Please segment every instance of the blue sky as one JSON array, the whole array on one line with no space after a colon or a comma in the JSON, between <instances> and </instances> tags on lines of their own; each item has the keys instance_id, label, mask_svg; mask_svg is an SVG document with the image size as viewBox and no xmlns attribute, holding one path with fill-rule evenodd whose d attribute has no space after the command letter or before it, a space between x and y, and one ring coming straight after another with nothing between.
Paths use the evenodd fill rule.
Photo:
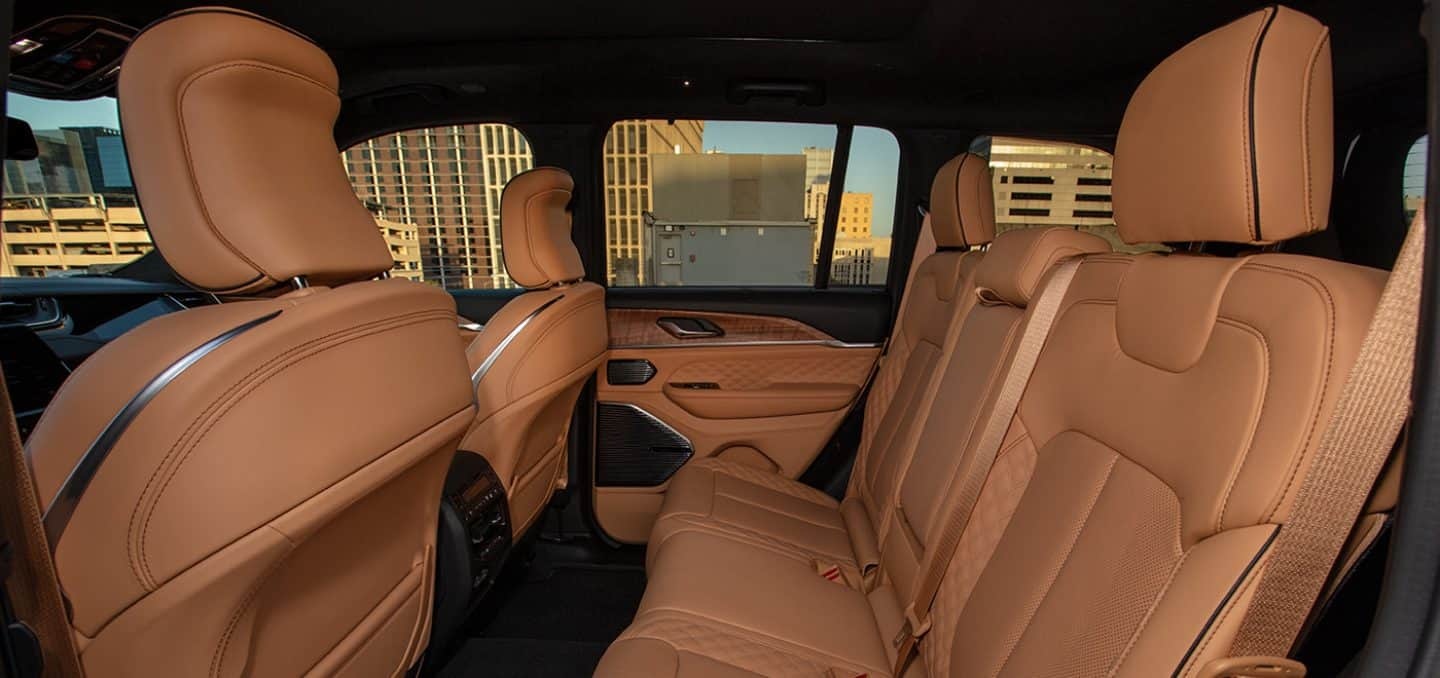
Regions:
<instances>
[{"instance_id":1,"label":"blue sky","mask_svg":"<svg viewBox=\"0 0 1440 678\"><path fill-rule=\"evenodd\" d=\"M7 115L29 122L35 129L53 129L66 126L101 126L119 128L118 114L115 98L105 97L82 101L56 101L40 99L7 92Z\"/></svg>"},{"instance_id":2,"label":"blue sky","mask_svg":"<svg viewBox=\"0 0 1440 678\"><path fill-rule=\"evenodd\" d=\"M854 132L845 190L853 192L868 192L874 195L873 233L878 236L889 236L892 230L899 157L898 143L888 131L867 127L857 127ZM705 148L737 153L799 154L807 145L831 149L835 146L836 129L834 125L758 122L706 121L704 135ZM78 102L43 100L9 92L7 102L9 115L29 122L37 129L51 129L67 126L93 126L120 127L114 98L107 97Z\"/></svg>"},{"instance_id":3,"label":"blue sky","mask_svg":"<svg viewBox=\"0 0 1440 678\"><path fill-rule=\"evenodd\" d=\"M889 236L892 230L899 165L899 145L890 132L876 128L856 126L852 138L851 155L847 170L845 191L874 194L873 233L877 236ZM807 146L834 148L837 128L832 125L761 122L706 121L704 132L705 150L715 149L729 153L799 154Z\"/></svg>"}]
</instances>

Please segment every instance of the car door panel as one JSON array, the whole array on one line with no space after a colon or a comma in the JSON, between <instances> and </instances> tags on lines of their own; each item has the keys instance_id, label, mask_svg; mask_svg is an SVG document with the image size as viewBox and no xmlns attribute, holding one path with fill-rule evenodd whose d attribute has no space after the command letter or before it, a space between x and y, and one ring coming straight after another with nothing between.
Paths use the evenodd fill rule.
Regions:
<instances>
[{"instance_id":1,"label":"car door panel","mask_svg":"<svg viewBox=\"0 0 1440 678\"><path fill-rule=\"evenodd\" d=\"M600 525L612 538L633 544L646 541L672 474L691 460L717 456L796 478L808 468L856 402L881 352L878 343L842 341L806 323L783 316L667 309L612 308L609 312L611 350L597 387L597 437L594 469L595 515ZM721 335L680 338L662 328L662 319L699 319L721 330Z\"/></svg>"}]
</instances>

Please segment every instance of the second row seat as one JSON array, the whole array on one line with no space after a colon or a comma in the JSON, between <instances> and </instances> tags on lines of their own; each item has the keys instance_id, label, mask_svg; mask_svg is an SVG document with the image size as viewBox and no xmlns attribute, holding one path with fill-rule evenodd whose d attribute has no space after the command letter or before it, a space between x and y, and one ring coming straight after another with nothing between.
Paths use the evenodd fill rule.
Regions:
<instances>
[{"instance_id":1,"label":"second row seat","mask_svg":"<svg viewBox=\"0 0 1440 678\"><path fill-rule=\"evenodd\" d=\"M1307 257L1270 253L1235 256L1088 254L1076 267L1015 413L995 420L1009 429L992 466L978 454L977 435L996 410L992 384L1016 335L1015 317L985 312L1028 300L1049 260L1001 257L1008 233L997 239L974 274L979 299L938 361L944 372L930 401L905 413L920 425L914 455L906 455L876 522L879 570L840 585L780 547L706 528L676 531L658 547L637 618L605 655L598 676L893 675L909 605L918 605L922 572L944 572L935 601L907 614L924 636L905 676L1198 676L1211 661L1228 656L1301 483L1365 334L1386 276L1382 271ZM1131 243L1206 241L1262 246L1325 228L1332 166L1329 31L1310 16L1270 6L1199 38L1156 68L1134 95L1118 136L1113 201L1121 238ZM984 482L953 552L940 547L945 518L976 477ZM1054 230L1023 234L1043 243Z\"/></svg>"}]
</instances>

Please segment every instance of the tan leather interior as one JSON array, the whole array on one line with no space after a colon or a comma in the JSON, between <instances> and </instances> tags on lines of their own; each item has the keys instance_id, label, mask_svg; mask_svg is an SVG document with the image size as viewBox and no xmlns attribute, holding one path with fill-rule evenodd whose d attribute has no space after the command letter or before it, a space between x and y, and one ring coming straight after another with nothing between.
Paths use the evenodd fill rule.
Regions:
<instances>
[{"instance_id":1,"label":"tan leather interior","mask_svg":"<svg viewBox=\"0 0 1440 678\"><path fill-rule=\"evenodd\" d=\"M126 55L119 103L135 185L166 188L142 196L144 214L152 236L175 272L195 287L218 293L255 292L304 275L313 285L333 285L372 277L394 266L383 239L373 238L374 220L358 200L324 200L322 196L344 196L350 189L331 131L340 106L336 70L326 53L313 43L284 28L254 16L230 10L186 12L145 30L144 48L132 48Z\"/></svg>"},{"instance_id":2,"label":"tan leather interior","mask_svg":"<svg viewBox=\"0 0 1440 678\"><path fill-rule=\"evenodd\" d=\"M256 290L301 275L313 286L269 299L232 301L157 317L106 345L71 375L29 440L27 450L41 503L50 506L80 458L109 431L118 435L53 547L58 579L71 608L70 622L87 675L396 675L412 667L428 643L437 513L443 476L474 411L451 297L436 288L401 280L364 280L390 268L386 246L344 179L330 131L338 106L333 65L317 47L294 34L241 12L205 11L180 14L143 32L130 49L119 89L135 177L149 223L168 262L196 285L222 290ZM179 373L146 401L147 384L178 364ZM134 401L143 404L129 424L111 422ZM187 364L182 358L227 335L227 340Z\"/></svg>"},{"instance_id":3,"label":"tan leather interior","mask_svg":"<svg viewBox=\"0 0 1440 678\"><path fill-rule=\"evenodd\" d=\"M570 424L581 388L601 363L608 344L603 287L583 280L584 271L570 236L572 179L563 169L543 167L515 176L502 193L502 248L510 277L531 290L508 302L493 316L465 351L474 385L477 408L475 420L460 448L483 455L504 484L513 535L517 538L533 525L568 470L564 463Z\"/></svg>"},{"instance_id":4,"label":"tan leather interior","mask_svg":"<svg viewBox=\"0 0 1440 678\"><path fill-rule=\"evenodd\" d=\"M1329 30L1317 21L1290 9L1272 13L1253 13L1204 36L1159 64L1137 89L1123 119L1115 153L1112 201L1120 236L1128 243L1207 241L1250 243L1277 242L1324 229L1328 217L1334 157L1332 137L1320 133L1333 127ZM1175 134L1176 129L1192 130L1189 134ZM1173 158L1186 158L1179 166Z\"/></svg>"},{"instance_id":5,"label":"tan leather interior","mask_svg":"<svg viewBox=\"0 0 1440 678\"><path fill-rule=\"evenodd\" d=\"M655 367L656 375L643 385L613 385L600 378L597 397L600 402L632 404L656 417L688 439L695 450L690 464L715 456L756 468L772 468L783 477L798 477L816 457L845 416L874 365L880 349L778 344L772 345L676 347L659 349L610 349L608 360L646 359ZM648 539L668 484L652 487L596 487L594 497L597 520L609 535L624 542L643 543ZM675 388L671 383L714 382L721 388L711 391ZM819 395L798 405L789 401L789 394L807 390ZM713 394L733 400L701 403L692 397ZM727 318L712 316L717 324L728 329ZM834 394L825 402L825 391Z\"/></svg>"},{"instance_id":6,"label":"tan leather interior","mask_svg":"<svg viewBox=\"0 0 1440 678\"><path fill-rule=\"evenodd\" d=\"M983 246L994 238L996 230L993 187L990 181L991 174L986 158L970 153L963 153L948 161L940 168L932 184L929 216L934 240L939 248L966 248Z\"/></svg>"},{"instance_id":7,"label":"tan leather interior","mask_svg":"<svg viewBox=\"0 0 1440 678\"><path fill-rule=\"evenodd\" d=\"M931 195L932 211L919 240L887 357L876 367L878 349L788 345L784 342L822 342L834 340L792 320L705 314L727 332L714 343L781 342L777 345L740 345L650 350L623 348L629 344L686 345L652 328L657 317L682 313L612 310L612 360L644 357L656 365L659 374L644 386L600 385L599 400L637 404L690 439L696 450L688 466L705 480L684 481L685 471L658 487L598 487L594 493L597 519L611 537L634 544L668 537L668 531L655 526L662 504L689 491L667 492L674 483L708 482L711 468L727 468L739 473L775 468L779 488L815 497L792 480L805 470L834 433L874 369L862 433L862 450L878 444L875 437L902 444L909 430L900 412L924 399L925 383L947 337L955 309L971 305L976 298L958 288L982 258L982 251L961 251L966 245L983 246L995 236L991 175L983 157L965 154L948 162L934 181ZM706 392L668 386L673 382L715 381L723 388ZM828 504L823 522L833 525L840 518ZM956 203L962 198L985 205L979 210ZM755 452L726 453L739 446ZM618 323L636 328L627 332L616 328ZM931 256L938 244L947 251Z\"/></svg>"},{"instance_id":8,"label":"tan leather interior","mask_svg":"<svg viewBox=\"0 0 1440 678\"><path fill-rule=\"evenodd\" d=\"M1226 656L1289 508L1368 325L1387 275L1378 270L1303 256L1265 253L1235 257L1110 253L1074 231L1010 232L998 236L975 267L940 252L921 263L878 378L851 486L843 502L775 474L715 459L690 464L672 479L647 553L649 580L639 613L601 662L597 676L894 675L897 635L921 572L929 566L959 480L976 471L987 477L945 573L909 676L1195 676L1208 661ZM1293 10L1271 6L1200 38L1163 63L1142 85L1126 114L1115 167L1115 210L1127 242L1272 242L1325 227L1331 171L1330 72L1325 27ZM978 426L989 414L1028 301L1045 282L1044 270L1066 254L1083 256L993 467L972 469ZM1183 166L1159 160L1177 154L1197 159Z\"/></svg>"},{"instance_id":9,"label":"tan leather interior","mask_svg":"<svg viewBox=\"0 0 1440 678\"><path fill-rule=\"evenodd\" d=\"M581 280L585 273L579 254L571 239L570 203L574 188L573 178L565 170L553 167L539 167L515 176L506 185L501 198L501 226L502 254L508 275L517 283L528 289L538 289Z\"/></svg>"}]
</instances>

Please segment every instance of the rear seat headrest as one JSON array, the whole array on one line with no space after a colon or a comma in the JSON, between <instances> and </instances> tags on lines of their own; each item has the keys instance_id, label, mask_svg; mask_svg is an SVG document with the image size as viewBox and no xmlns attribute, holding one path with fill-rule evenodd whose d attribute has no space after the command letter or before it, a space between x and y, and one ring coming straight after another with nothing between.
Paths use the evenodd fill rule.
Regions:
<instances>
[{"instance_id":1,"label":"rear seat headrest","mask_svg":"<svg viewBox=\"0 0 1440 678\"><path fill-rule=\"evenodd\" d=\"M1120 128L1113 169L1113 211L1122 238L1129 243L1213 241L1259 244L1276 242L1323 229L1327 223L1333 165L1331 60L1328 29L1311 17L1283 7L1271 7L1248 15L1197 39L1155 67L1133 95Z\"/></svg>"},{"instance_id":2,"label":"rear seat headrest","mask_svg":"<svg viewBox=\"0 0 1440 678\"><path fill-rule=\"evenodd\" d=\"M974 282L982 297L1019 307L1026 307L1047 271L1061 259L1073 256L1111 251L1110 243L1100 237L1086 232L1058 227L1048 228L1027 228L1007 231L997 235L974 272Z\"/></svg>"},{"instance_id":3,"label":"rear seat headrest","mask_svg":"<svg viewBox=\"0 0 1440 678\"><path fill-rule=\"evenodd\" d=\"M221 293L255 292L303 275L315 285L333 285L373 277L392 268L394 262L372 216L357 199L342 166L332 129L340 107L337 72L329 57L315 43L259 17L238 10L191 10L167 17L141 33L126 53L119 81L119 102L130 165L150 232L166 261L181 278L200 288Z\"/></svg>"},{"instance_id":4,"label":"rear seat headrest","mask_svg":"<svg viewBox=\"0 0 1440 678\"><path fill-rule=\"evenodd\" d=\"M969 153L962 153L944 164L937 172L932 185L930 200L930 212L935 240L939 248L965 248L983 245L992 241L995 236L995 219L993 187L988 162L984 157Z\"/></svg>"},{"instance_id":5,"label":"rear seat headrest","mask_svg":"<svg viewBox=\"0 0 1440 678\"><path fill-rule=\"evenodd\" d=\"M523 287L533 289L550 287L563 282L572 282L583 278L585 274L582 261L571 237L572 224L570 206L574 185L571 175L565 170L554 167L541 167L517 175L506 184L501 197L501 250L508 275Z\"/></svg>"}]
</instances>

